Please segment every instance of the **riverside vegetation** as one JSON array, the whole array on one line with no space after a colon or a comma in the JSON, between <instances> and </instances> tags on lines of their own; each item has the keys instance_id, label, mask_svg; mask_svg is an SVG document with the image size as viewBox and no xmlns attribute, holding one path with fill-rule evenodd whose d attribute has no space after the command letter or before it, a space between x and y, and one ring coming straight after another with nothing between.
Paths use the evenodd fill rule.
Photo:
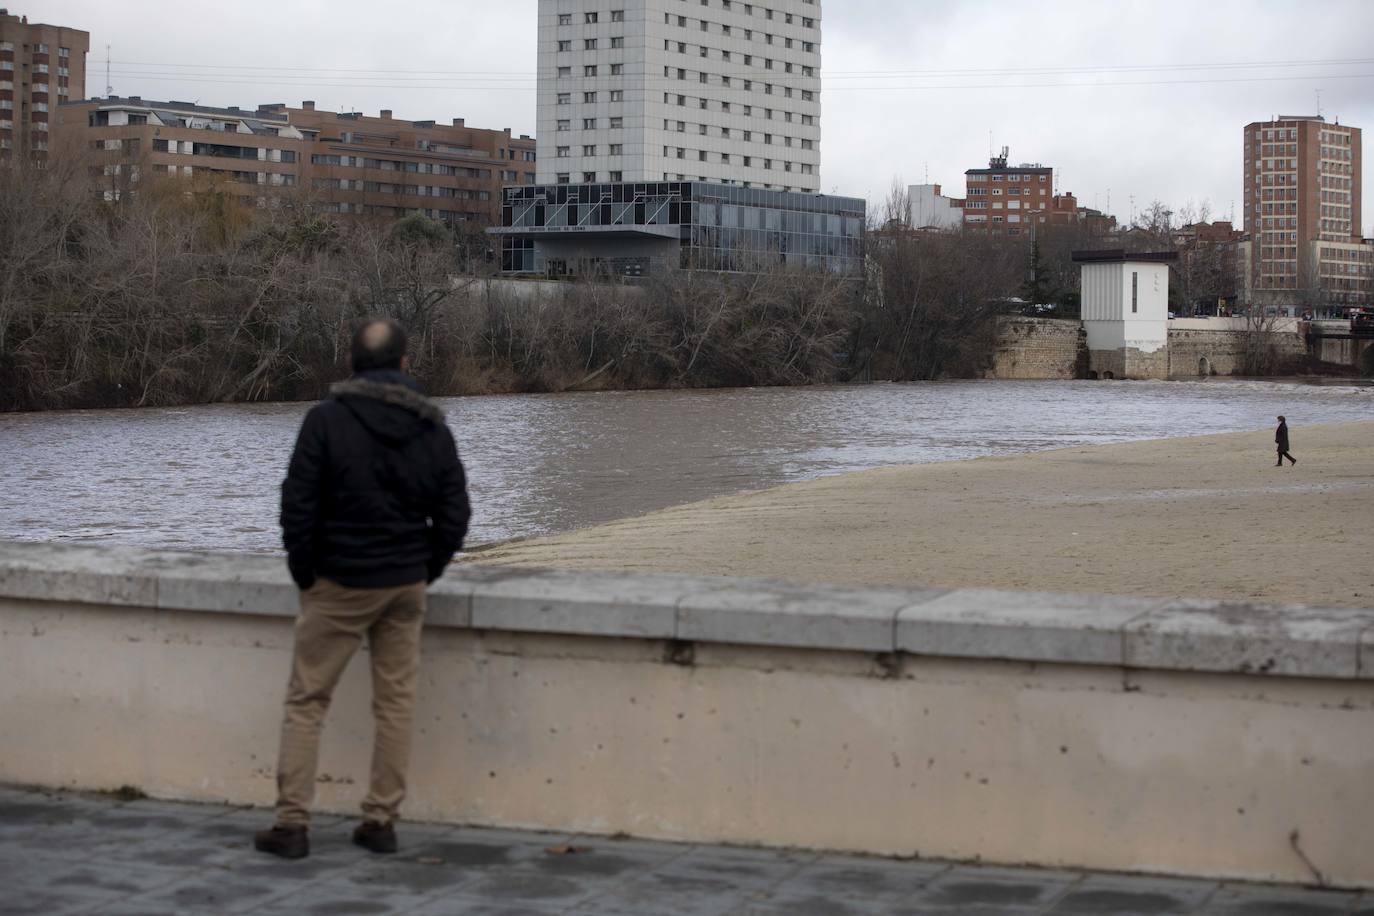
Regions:
<instances>
[{"instance_id":1,"label":"riverside vegetation","mask_svg":"<svg viewBox=\"0 0 1374 916\"><path fill-rule=\"evenodd\" d=\"M1026 282L1027 247L1024 241L974 233L878 232L871 239L867 274L859 278L772 268L734 276L675 271L634 286L609 283L543 284L534 291L485 281L495 273L490 240L478 229L453 229L418 215L389 223L334 218L312 206L307 192L281 198L278 208L246 208L235 186L180 179L155 179L112 202L96 191L83 166L58 159L48 169L0 171L0 410L138 406L316 398L346 372L350 327L366 314L394 316L412 333L415 373L434 395L605 389L793 385L868 379L907 380L978 376L991 363L998 319Z\"/></svg>"}]
</instances>

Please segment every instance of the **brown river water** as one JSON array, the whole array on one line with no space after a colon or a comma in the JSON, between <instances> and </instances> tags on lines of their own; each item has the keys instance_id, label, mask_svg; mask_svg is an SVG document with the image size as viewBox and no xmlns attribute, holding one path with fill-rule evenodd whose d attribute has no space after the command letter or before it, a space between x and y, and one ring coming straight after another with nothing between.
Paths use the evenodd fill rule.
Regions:
<instances>
[{"instance_id":1,"label":"brown river water","mask_svg":"<svg viewBox=\"0 0 1374 916\"><path fill-rule=\"evenodd\" d=\"M959 382L804 388L502 396L442 399L469 473L474 512L471 545L560 532L715 496L876 467L972 458L1101 443L1250 430L1271 426L1276 414L1287 414L1297 443L1306 424L1374 419L1374 387L1212 380L1195 382ZM277 509L281 479L306 403L0 415L0 539L130 544L157 548L271 551L278 549Z\"/></svg>"}]
</instances>

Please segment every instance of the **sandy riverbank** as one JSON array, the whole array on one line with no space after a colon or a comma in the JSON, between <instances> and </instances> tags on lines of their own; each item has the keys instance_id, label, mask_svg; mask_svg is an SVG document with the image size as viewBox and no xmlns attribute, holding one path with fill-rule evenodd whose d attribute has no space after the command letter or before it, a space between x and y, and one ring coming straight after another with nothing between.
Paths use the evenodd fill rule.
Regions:
<instances>
[{"instance_id":1,"label":"sandy riverbank","mask_svg":"<svg viewBox=\"0 0 1374 916\"><path fill-rule=\"evenodd\" d=\"M1285 601L1337 606L1374 606L1374 422L1292 428L1297 467L1275 468L1271 431L1069 449L1030 455L874 470L695 503L560 536L515 543L473 555L468 563L652 571L813 581L998 588L1152 596Z\"/></svg>"}]
</instances>

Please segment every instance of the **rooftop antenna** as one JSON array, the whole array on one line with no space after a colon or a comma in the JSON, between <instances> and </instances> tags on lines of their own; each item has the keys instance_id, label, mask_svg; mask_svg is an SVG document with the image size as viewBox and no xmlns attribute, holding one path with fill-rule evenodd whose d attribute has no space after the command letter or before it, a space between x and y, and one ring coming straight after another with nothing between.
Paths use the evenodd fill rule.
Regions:
<instances>
[{"instance_id":1,"label":"rooftop antenna","mask_svg":"<svg viewBox=\"0 0 1374 916\"><path fill-rule=\"evenodd\" d=\"M1321 118L1323 113L1322 111L1321 98L1322 90L1319 88L1315 90L1316 94L1317 108L1317 114L1318 118Z\"/></svg>"},{"instance_id":2,"label":"rooftop antenna","mask_svg":"<svg viewBox=\"0 0 1374 916\"><path fill-rule=\"evenodd\" d=\"M113 93L113 89L111 81L110 64L111 46L107 43L106 68L106 74L107 78L106 83L106 98L111 97Z\"/></svg>"}]
</instances>

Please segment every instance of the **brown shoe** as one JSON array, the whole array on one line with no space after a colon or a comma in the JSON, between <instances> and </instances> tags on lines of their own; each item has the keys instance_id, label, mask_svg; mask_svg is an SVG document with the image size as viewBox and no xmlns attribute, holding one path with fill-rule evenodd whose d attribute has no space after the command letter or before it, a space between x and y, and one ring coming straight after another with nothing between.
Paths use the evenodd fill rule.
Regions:
<instances>
[{"instance_id":1,"label":"brown shoe","mask_svg":"<svg viewBox=\"0 0 1374 916\"><path fill-rule=\"evenodd\" d=\"M383 824L373 821L364 821L355 830L352 837L352 842L374 853L383 854L391 854L397 852L398 844L393 824Z\"/></svg>"},{"instance_id":2,"label":"brown shoe","mask_svg":"<svg viewBox=\"0 0 1374 916\"><path fill-rule=\"evenodd\" d=\"M309 855L309 844L308 827L276 825L267 830L258 831L255 835L254 845L257 850L291 860L304 858Z\"/></svg>"}]
</instances>

